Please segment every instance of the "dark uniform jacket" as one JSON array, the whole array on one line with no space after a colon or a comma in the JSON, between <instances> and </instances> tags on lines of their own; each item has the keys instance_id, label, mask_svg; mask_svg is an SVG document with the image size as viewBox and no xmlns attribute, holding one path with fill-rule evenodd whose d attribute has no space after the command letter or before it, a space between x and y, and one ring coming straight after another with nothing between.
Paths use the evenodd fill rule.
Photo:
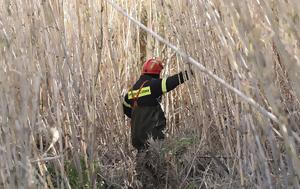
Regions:
<instances>
[{"instance_id":1,"label":"dark uniform jacket","mask_svg":"<svg viewBox=\"0 0 300 189\"><path fill-rule=\"evenodd\" d=\"M180 73L167 78L161 79L158 78L158 75L141 75L139 79L124 97L123 106L124 112L127 117L131 118L131 135L132 145L139 150L143 149L147 147L147 140L151 135L155 139L163 139L164 135L163 131L166 126L166 119L163 111L160 105L161 97L163 94L168 92L172 90L189 78L187 72L180 72Z\"/></svg>"}]
</instances>

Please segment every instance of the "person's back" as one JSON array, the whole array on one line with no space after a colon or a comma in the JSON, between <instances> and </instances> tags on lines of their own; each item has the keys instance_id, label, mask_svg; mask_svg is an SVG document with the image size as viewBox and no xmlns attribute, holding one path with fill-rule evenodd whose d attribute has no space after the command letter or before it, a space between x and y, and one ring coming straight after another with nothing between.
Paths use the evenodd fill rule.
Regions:
<instances>
[{"instance_id":1,"label":"person's back","mask_svg":"<svg viewBox=\"0 0 300 189\"><path fill-rule=\"evenodd\" d=\"M145 62L143 66L142 74L138 80L124 97L123 106L124 112L131 120L131 134L132 144L136 149L141 150L147 148L147 141L150 136L154 139L164 139L164 134L163 132L166 126L166 119L163 111L160 106L161 96L166 93L174 89L175 87L184 82L184 75L181 71L180 73L164 79L159 78L161 71L163 68L162 61L158 58L154 57ZM188 76L187 72L184 72L187 78L188 80Z\"/></svg>"}]
</instances>

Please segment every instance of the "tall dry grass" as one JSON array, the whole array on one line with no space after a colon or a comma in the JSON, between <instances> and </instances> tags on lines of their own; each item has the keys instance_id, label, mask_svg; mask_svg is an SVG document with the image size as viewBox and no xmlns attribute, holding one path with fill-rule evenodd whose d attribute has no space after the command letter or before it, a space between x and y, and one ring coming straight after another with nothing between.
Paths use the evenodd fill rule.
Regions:
<instances>
[{"instance_id":1,"label":"tall dry grass","mask_svg":"<svg viewBox=\"0 0 300 189\"><path fill-rule=\"evenodd\" d=\"M184 63L184 60L119 13L105 1L17 0L2 0L0 4L0 91L0 155L0 188L91 188L124 187L137 185L135 174L135 152L130 144L129 122L122 113L122 96L139 76L142 63L148 56L162 56L166 63L164 75L169 75L188 68ZM214 80L194 68L195 78L164 97L163 104L168 120L168 137L165 147L152 145L159 152L158 157L168 161L173 171L173 178L181 188L299 188L300 166L299 154L300 92L299 82L300 64L300 4L295 0L279 1L261 0L240 1L236 0L170 1L131 1L120 0L116 2L131 15L203 64L214 73L255 100L269 111L275 114L286 127L281 127L264 116L236 95L224 88ZM273 132L279 130L281 137Z\"/></svg>"}]
</instances>

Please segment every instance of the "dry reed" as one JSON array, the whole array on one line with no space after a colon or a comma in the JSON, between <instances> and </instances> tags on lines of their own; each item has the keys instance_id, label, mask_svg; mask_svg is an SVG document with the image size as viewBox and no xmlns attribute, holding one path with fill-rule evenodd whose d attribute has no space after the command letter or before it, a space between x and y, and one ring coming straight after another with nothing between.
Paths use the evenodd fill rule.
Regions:
<instances>
[{"instance_id":1,"label":"dry reed","mask_svg":"<svg viewBox=\"0 0 300 189\"><path fill-rule=\"evenodd\" d=\"M130 144L129 121L122 113L122 96L138 77L142 63L146 58L154 55L163 57L166 63L164 76L189 68L184 63L185 59L161 43L118 12L104 0L95 1L27 0L2 0L0 4L0 138L0 188L122 188L140 186L135 176L135 152ZM250 0L246 2L235 0L169 1L144 1L118 0L118 4L130 15L164 38L228 83L252 98L265 109L277 116L283 127L262 114L246 102L211 78L194 67L195 77L164 97L163 105L168 121L168 138L164 144L152 143L153 159L165 160L168 164L151 163L159 168L165 168L166 182L157 184L161 187L171 187L169 179L181 188L299 188L300 172L299 148L300 98L299 78L300 68L300 4L295 0L280 1L264 0ZM277 136L274 130L278 131L282 137Z\"/></svg>"}]
</instances>

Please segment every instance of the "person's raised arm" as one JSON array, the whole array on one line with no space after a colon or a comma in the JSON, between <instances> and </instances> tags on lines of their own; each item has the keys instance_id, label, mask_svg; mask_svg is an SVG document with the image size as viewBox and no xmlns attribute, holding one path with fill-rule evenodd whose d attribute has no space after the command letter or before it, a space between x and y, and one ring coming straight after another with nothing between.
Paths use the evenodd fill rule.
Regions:
<instances>
[{"instance_id":1,"label":"person's raised arm","mask_svg":"<svg viewBox=\"0 0 300 189\"><path fill-rule=\"evenodd\" d=\"M190 78L189 77L188 71L184 71L182 72L181 72L172 76L162 79L158 79L152 80L150 85L154 95L158 97L165 93L166 93L174 89L179 85L183 83ZM192 72L191 73L192 75Z\"/></svg>"}]
</instances>

